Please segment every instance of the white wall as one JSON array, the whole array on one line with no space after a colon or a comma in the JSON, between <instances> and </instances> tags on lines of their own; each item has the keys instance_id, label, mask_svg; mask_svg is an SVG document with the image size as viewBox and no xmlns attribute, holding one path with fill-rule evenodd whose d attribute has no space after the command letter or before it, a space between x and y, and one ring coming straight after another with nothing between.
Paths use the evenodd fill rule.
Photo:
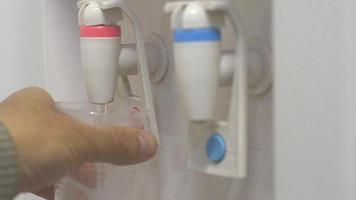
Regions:
<instances>
[{"instance_id":1,"label":"white wall","mask_svg":"<svg viewBox=\"0 0 356 200\"><path fill-rule=\"evenodd\" d=\"M44 86L44 72L43 57L42 28L41 5L41 1L32 1L20 0L18 1L4 1L1 6L2 10L0 13L0 21L1 25L0 30L0 79L1 83L0 96L1 100L16 90L30 86Z\"/></svg>"},{"instance_id":2,"label":"white wall","mask_svg":"<svg viewBox=\"0 0 356 200\"><path fill-rule=\"evenodd\" d=\"M16 1L5 1L1 3L2 10L0 13L0 66L0 101L15 91L30 86L36 86L45 87L45 72L43 52L42 10L41 1L35 1L20 0ZM28 200L36 199L34 196L26 195L20 198Z\"/></svg>"},{"instance_id":3,"label":"white wall","mask_svg":"<svg viewBox=\"0 0 356 200\"><path fill-rule=\"evenodd\" d=\"M276 194L277 200L352 200L356 198L355 191L355 118L355 89L356 79L355 75L356 36L356 20L355 12L356 2L351 0L317 0L313 1L307 0L292 1L274 0L274 23L275 77L275 152Z\"/></svg>"},{"instance_id":4,"label":"white wall","mask_svg":"<svg viewBox=\"0 0 356 200\"><path fill-rule=\"evenodd\" d=\"M47 89L57 101L78 101L85 100L86 96L84 83L81 71L80 61L79 40L79 28L77 18L77 14L78 10L76 6L77 0L41 0L43 5L42 11L43 15L44 48L45 48L44 54L46 70L46 87Z\"/></svg>"}]
</instances>

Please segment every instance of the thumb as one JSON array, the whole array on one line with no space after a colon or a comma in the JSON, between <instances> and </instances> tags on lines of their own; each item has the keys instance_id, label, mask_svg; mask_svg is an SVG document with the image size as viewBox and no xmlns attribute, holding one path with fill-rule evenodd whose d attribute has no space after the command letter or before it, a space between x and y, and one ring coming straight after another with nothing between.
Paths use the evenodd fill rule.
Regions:
<instances>
[{"instance_id":1,"label":"thumb","mask_svg":"<svg viewBox=\"0 0 356 200\"><path fill-rule=\"evenodd\" d=\"M86 132L87 144L86 157L88 162L103 162L110 163L118 165L129 165L147 161L155 155L157 148L157 143L155 138L149 133L143 130L130 128L118 127L103 128L87 126L85 125L82 129Z\"/></svg>"}]
</instances>

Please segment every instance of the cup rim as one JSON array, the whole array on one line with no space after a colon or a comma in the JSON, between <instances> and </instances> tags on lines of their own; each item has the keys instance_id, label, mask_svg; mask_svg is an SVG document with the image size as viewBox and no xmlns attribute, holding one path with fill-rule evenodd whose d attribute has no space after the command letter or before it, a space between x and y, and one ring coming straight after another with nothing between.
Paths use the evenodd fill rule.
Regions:
<instances>
[{"instance_id":1,"label":"cup rim","mask_svg":"<svg viewBox=\"0 0 356 200\"><path fill-rule=\"evenodd\" d=\"M142 117L146 116L148 112L145 110L143 110L128 112L121 114L116 109L115 111L115 106L113 103L105 104L92 104L88 102L83 102L79 101L69 102L59 101L55 103L55 105L56 109L61 112L66 113L77 113L82 115L99 116L97 117L104 116L125 117Z\"/></svg>"}]
</instances>

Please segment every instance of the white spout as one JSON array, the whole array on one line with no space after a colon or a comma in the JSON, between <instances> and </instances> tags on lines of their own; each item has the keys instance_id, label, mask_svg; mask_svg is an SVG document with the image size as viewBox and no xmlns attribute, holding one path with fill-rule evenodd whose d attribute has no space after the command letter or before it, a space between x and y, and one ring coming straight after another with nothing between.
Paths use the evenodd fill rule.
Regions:
<instances>
[{"instance_id":1,"label":"white spout","mask_svg":"<svg viewBox=\"0 0 356 200\"><path fill-rule=\"evenodd\" d=\"M88 99L90 103L101 104L105 104L114 100L118 76L118 56L120 53L120 45L121 41L120 36L120 30L118 26L81 26L81 59L84 73L86 77Z\"/></svg>"},{"instance_id":2,"label":"white spout","mask_svg":"<svg viewBox=\"0 0 356 200\"><path fill-rule=\"evenodd\" d=\"M120 0L83 0L78 2L79 9L79 24L84 28L92 28L96 31L90 31L81 38L82 62L83 66L86 71L89 101L98 104L105 104L113 100L115 93L116 81L118 77L118 58L120 51L120 34L113 35L113 31L99 32L94 28L103 27L118 27L117 24L122 18L122 13L125 13L134 29L137 48L138 74L141 80L144 95L140 99L142 102L143 108L147 113L149 121L149 127L150 131L156 138L159 144L158 130L151 86L148 65L142 28L137 17L124 1Z\"/></svg>"},{"instance_id":3,"label":"white spout","mask_svg":"<svg viewBox=\"0 0 356 200\"><path fill-rule=\"evenodd\" d=\"M219 72L221 44L219 40L213 40L209 41L197 41L185 42L183 41L175 43L174 48L176 64L176 75L179 89L188 119L192 121L206 121L214 118L215 108L217 100L217 95L219 84Z\"/></svg>"},{"instance_id":4,"label":"white spout","mask_svg":"<svg viewBox=\"0 0 356 200\"><path fill-rule=\"evenodd\" d=\"M223 17L216 15L211 15L200 3L192 2L173 11L173 19L172 23L176 25L173 28L175 42L174 47L177 80L181 98L186 112L187 118L191 121L205 121L212 120L214 117L217 99L217 95L219 84L219 68L221 56L221 37L219 27L224 23L219 23Z\"/></svg>"}]
</instances>

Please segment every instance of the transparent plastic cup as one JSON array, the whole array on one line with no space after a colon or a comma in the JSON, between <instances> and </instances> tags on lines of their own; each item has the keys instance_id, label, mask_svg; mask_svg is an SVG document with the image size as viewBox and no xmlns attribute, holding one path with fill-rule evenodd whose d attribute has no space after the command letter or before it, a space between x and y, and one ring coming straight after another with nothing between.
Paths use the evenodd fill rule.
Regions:
<instances>
[{"instance_id":1,"label":"transparent plastic cup","mask_svg":"<svg viewBox=\"0 0 356 200\"><path fill-rule=\"evenodd\" d=\"M86 163L77 170L73 172L68 176L63 179L57 184L56 193L56 200L110 200L115 198L108 196L115 193L115 189L112 186L113 179L117 178L119 167L108 164L98 163ZM62 112L85 123L97 126L110 126L129 127L149 130L148 117L147 112L141 110L139 106L133 103L100 105L79 102L69 103L64 102L56 104L57 110ZM130 168L131 172L135 171L135 168Z\"/></svg>"}]
</instances>

